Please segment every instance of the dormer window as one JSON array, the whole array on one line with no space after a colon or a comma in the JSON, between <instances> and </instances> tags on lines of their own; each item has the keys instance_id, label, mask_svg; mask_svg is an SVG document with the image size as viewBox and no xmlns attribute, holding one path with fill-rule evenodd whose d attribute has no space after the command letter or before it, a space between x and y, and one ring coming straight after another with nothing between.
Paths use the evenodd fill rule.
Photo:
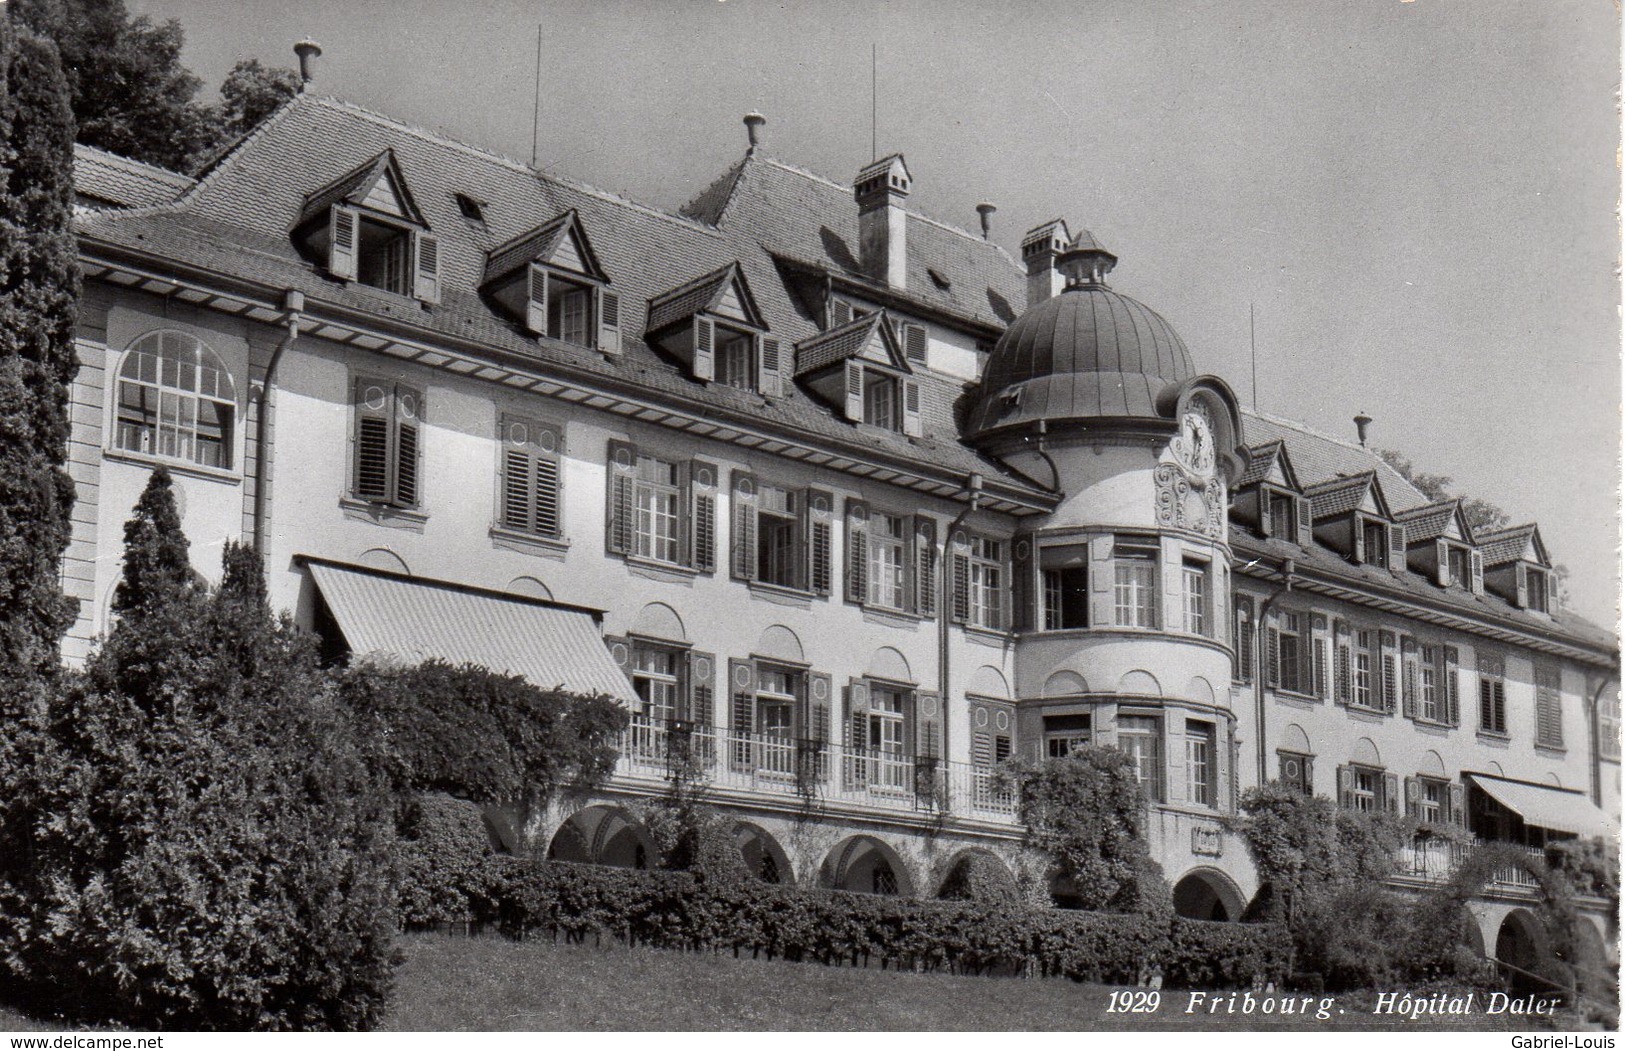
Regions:
<instances>
[{"instance_id":1,"label":"dormer window","mask_svg":"<svg viewBox=\"0 0 1625 1051\"><path fill-rule=\"evenodd\" d=\"M1361 561L1367 564L1379 566L1387 565L1388 559L1388 546L1387 527L1385 523L1368 519L1362 519L1360 525L1362 542L1361 551Z\"/></svg>"},{"instance_id":2,"label":"dormer window","mask_svg":"<svg viewBox=\"0 0 1625 1051\"><path fill-rule=\"evenodd\" d=\"M783 396L778 341L768 335L766 322L757 307L740 265L733 263L650 299L645 340L679 360L695 380L758 393L770 398Z\"/></svg>"},{"instance_id":3,"label":"dormer window","mask_svg":"<svg viewBox=\"0 0 1625 1051\"><path fill-rule=\"evenodd\" d=\"M1470 571L1470 554L1467 549L1453 546L1449 546L1447 550L1448 577L1447 584L1457 586L1467 586L1471 578Z\"/></svg>"},{"instance_id":4,"label":"dormer window","mask_svg":"<svg viewBox=\"0 0 1625 1051\"><path fill-rule=\"evenodd\" d=\"M718 324L714 326L715 336L715 350L714 375L715 381L724 385L746 390L755 390L758 385L756 345L756 334Z\"/></svg>"},{"instance_id":5,"label":"dormer window","mask_svg":"<svg viewBox=\"0 0 1625 1051\"><path fill-rule=\"evenodd\" d=\"M369 217L360 217L359 222L359 243L356 255L356 279L363 284L397 294L407 294L409 290L410 259L412 250L412 233L410 229L379 221Z\"/></svg>"},{"instance_id":6,"label":"dormer window","mask_svg":"<svg viewBox=\"0 0 1625 1051\"><path fill-rule=\"evenodd\" d=\"M387 151L308 197L295 235L325 260L328 272L336 278L433 303L438 302L440 290L438 243L417 207L392 152Z\"/></svg>"},{"instance_id":7,"label":"dormer window","mask_svg":"<svg viewBox=\"0 0 1625 1051\"><path fill-rule=\"evenodd\" d=\"M577 214L571 210L489 252L481 288L536 336L613 355L621 351L619 295L610 288L610 278L600 265Z\"/></svg>"},{"instance_id":8,"label":"dormer window","mask_svg":"<svg viewBox=\"0 0 1625 1051\"><path fill-rule=\"evenodd\" d=\"M1526 567L1525 572L1528 609L1543 613L1550 613L1548 573L1533 567Z\"/></svg>"},{"instance_id":9,"label":"dormer window","mask_svg":"<svg viewBox=\"0 0 1625 1051\"><path fill-rule=\"evenodd\" d=\"M914 378L896 327L884 313L859 318L796 345L796 376L830 405L840 408L847 419L916 437L923 434L920 384Z\"/></svg>"},{"instance_id":10,"label":"dormer window","mask_svg":"<svg viewBox=\"0 0 1625 1051\"><path fill-rule=\"evenodd\" d=\"M900 402L900 392L896 378L882 374L874 370L860 369L856 372L861 378L863 394L863 422L889 430L900 431L902 414Z\"/></svg>"},{"instance_id":11,"label":"dormer window","mask_svg":"<svg viewBox=\"0 0 1625 1051\"><path fill-rule=\"evenodd\" d=\"M590 349L596 346L597 327L594 317L596 289L589 284L570 280L545 269L539 277L546 282L547 324L545 334L550 338Z\"/></svg>"}]
</instances>

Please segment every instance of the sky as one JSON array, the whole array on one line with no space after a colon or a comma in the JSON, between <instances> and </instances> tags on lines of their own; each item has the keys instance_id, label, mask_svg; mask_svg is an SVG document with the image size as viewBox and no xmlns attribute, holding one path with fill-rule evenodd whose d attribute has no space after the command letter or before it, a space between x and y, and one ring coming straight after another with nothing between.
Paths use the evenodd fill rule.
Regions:
<instances>
[{"instance_id":1,"label":"sky","mask_svg":"<svg viewBox=\"0 0 1625 1051\"><path fill-rule=\"evenodd\" d=\"M1555 560L1570 567L1572 608L1614 626L1619 589L1620 322L1617 271L1619 13L1607 0L1066 0L667 0L495 0L491 2L127 0L133 12L180 20L187 34L183 59L212 91L240 57L293 66L291 43L307 35L323 45L314 89L525 161L531 157L541 28L537 161L552 172L675 210L744 153L743 113L763 112L767 153L846 183L879 150L904 152L915 181L911 208L973 230L978 201L994 202L993 239L1016 255L1023 232L1056 216L1090 230L1121 258L1110 283L1165 315L1187 343L1199 370L1225 377L1245 403L1352 440L1356 413L1373 416L1370 440L1504 508L1516 522L1537 521ZM1256 391L1253 387L1251 310L1256 319Z\"/></svg>"}]
</instances>

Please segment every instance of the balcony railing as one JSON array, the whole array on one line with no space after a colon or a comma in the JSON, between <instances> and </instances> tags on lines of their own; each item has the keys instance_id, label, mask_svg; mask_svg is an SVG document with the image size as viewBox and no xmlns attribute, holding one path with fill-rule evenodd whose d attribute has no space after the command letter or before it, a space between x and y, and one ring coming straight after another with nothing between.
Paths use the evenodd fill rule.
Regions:
<instances>
[{"instance_id":1,"label":"balcony railing","mask_svg":"<svg viewBox=\"0 0 1625 1051\"><path fill-rule=\"evenodd\" d=\"M745 733L694 724L658 724L636 716L620 740L616 777L634 781L666 780L683 770L719 789L850 804L888 811L926 812L1013 823L1016 807L1014 789L1001 783L992 770L963 763L768 734Z\"/></svg>"},{"instance_id":2,"label":"balcony railing","mask_svg":"<svg viewBox=\"0 0 1625 1051\"><path fill-rule=\"evenodd\" d=\"M1433 883L1443 883L1450 879L1473 849L1483 844L1480 840L1467 844L1436 840L1426 840L1406 845L1400 849L1397 859L1399 876L1419 879ZM1533 888L1538 887L1538 881L1525 867L1513 864L1505 864L1494 867L1490 879L1491 883L1504 887ZM1540 848L1522 847L1524 851L1536 858L1544 858L1544 853Z\"/></svg>"}]
</instances>

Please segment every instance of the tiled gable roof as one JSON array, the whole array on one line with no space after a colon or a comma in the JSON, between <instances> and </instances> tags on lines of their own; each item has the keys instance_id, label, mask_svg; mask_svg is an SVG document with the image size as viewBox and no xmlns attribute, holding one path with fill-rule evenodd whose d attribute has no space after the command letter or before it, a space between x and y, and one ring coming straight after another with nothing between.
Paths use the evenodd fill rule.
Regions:
<instances>
[{"instance_id":1,"label":"tiled gable roof","mask_svg":"<svg viewBox=\"0 0 1625 1051\"><path fill-rule=\"evenodd\" d=\"M1459 511L1460 499L1452 499L1395 513L1395 521L1405 524L1405 536L1408 544L1437 539L1447 533L1450 522Z\"/></svg>"},{"instance_id":2,"label":"tiled gable roof","mask_svg":"<svg viewBox=\"0 0 1625 1051\"><path fill-rule=\"evenodd\" d=\"M743 160L728 169L698 195L679 209L681 214L713 226L717 224L726 208L745 165Z\"/></svg>"},{"instance_id":3,"label":"tiled gable roof","mask_svg":"<svg viewBox=\"0 0 1625 1051\"><path fill-rule=\"evenodd\" d=\"M352 200L363 186L372 186L379 178L391 179L407 217L418 222L424 221L392 150L386 149L369 161L308 194L295 226L300 226L324 215L332 205Z\"/></svg>"},{"instance_id":4,"label":"tiled gable roof","mask_svg":"<svg viewBox=\"0 0 1625 1051\"><path fill-rule=\"evenodd\" d=\"M190 177L89 146L76 144L74 148L73 177L74 189L77 194L117 207L147 207L173 202L197 182Z\"/></svg>"},{"instance_id":5,"label":"tiled gable roof","mask_svg":"<svg viewBox=\"0 0 1625 1051\"><path fill-rule=\"evenodd\" d=\"M1376 479L1373 471L1347 478L1333 479L1306 487L1304 493L1311 498L1313 518L1318 519L1346 514L1359 508Z\"/></svg>"},{"instance_id":6,"label":"tiled gable roof","mask_svg":"<svg viewBox=\"0 0 1625 1051\"><path fill-rule=\"evenodd\" d=\"M1277 440L1266 444L1249 448L1247 466L1236 485L1238 489L1260 482L1267 477L1283 447L1283 443Z\"/></svg>"},{"instance_id":7,"label":"tiled gable roof","mask_svg":"<svg viewBox=\"0 0 1625 1051\"><path fill-rule=\"evenodd\" d=\"M1391 511L1406 510L1432 502L1373 451L1319 432L1305 425L1251 410L1242 410L1244 428L1248 441L1257 444L1279 439L1286 443L1296 476L1300 484L1307 487L1329 480L1370 472L1375 473L1379 490Z\"/></svg>"},{"instance_id":8,"label":"tiled gable roof","mask_svg":"<svg viewBox=\"0 0 1625 1051\"><path fill-rule=\"evenodd\" d=\"M737 263L730 264L660 295L650 301L648 312L647 334L654 334L701 311L714 309L728 288L737 281L741 289L742 306L752 323L765 327L756 306L749 285Z\"/></svg>"},{"instance_id":9,"label":"tiled gable roof","mask_svg":"<svg viewBox=\"0 0 1625 1051\"><path fill-rule=\"evenodd\" d=\"M519 236L489 252L481 287L499 281L518 269L536 260L551 255L562 239L576 232L583 250L583 261L589 275L600 280L608 279L597 259L590 240L581 228L577 213L572 208L530 232Z\"/></svg>"},{"instance_id":10,"label":"tiled gable roof","mask_svg":"<svg viewBox=\"0 0 1625 1051\"><path fill-rule=\"evenodd\" d=\"M1524 524L1476 536L1485 567L1498 566L1522 560L1524 552L1537 532L1535 524Z\"/></svg>"},{"instance_id":11,"label":"tiled gable roof","mask_svg":"<svg viewBox=\"0 0 1625 1051\"><path fill-rule=\"evenodd\" d=\"M886 315L883 311L860 317L796 345L795 375L799 378L822 370L859 354L868 346L878 328L896 367L905 372L912 371L897 347Z\"/></svg>"}]
</instances>

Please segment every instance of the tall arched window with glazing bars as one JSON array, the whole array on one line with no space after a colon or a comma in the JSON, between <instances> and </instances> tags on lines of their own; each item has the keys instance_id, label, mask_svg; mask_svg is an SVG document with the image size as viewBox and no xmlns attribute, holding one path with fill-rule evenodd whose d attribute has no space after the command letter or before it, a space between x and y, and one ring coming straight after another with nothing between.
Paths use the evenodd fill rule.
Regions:
<instances>
[{"instance_id":1,"label":"tall arched window with glazing bars","mask_svg":"<svg viewBox=\"0 0 1625 1051\"><path fill-rule=\"evenodd\" d=\"M218 356L196 337L177 331L165 330L148 333L137 339L126 353L118 374L118 396L114 443L116 449L212 468L230 469L233 465L235 395L231 377Z\"/></svg>"}]
</instances>

